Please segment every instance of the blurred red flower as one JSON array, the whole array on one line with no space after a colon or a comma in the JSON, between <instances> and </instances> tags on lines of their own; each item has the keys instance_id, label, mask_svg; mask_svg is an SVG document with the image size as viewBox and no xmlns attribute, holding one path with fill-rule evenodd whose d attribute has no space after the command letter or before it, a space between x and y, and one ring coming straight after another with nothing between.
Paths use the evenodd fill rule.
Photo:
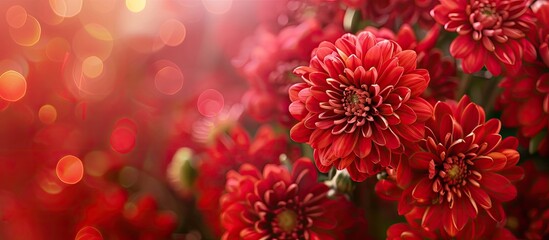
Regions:
<instances>
[{"instance_id":1,"label":"blurred red flower","mask_svg":"<svg viewBox=\"0 0 549 240\"><path fill-rule=\"evenodd\" d=\"M533 150L537 150L541 155L549 155L549 138L546 131L549 130L549 73L543 72L548 69L540 64L538 64L521 67L520 74L509 75L499 84L503 91L499 97L498 107L502 110L501 120L504 126L509 127L518 127L519 131L518 136L527 140L526 146L530 144L530 140L534 138L539 138L533 146Z\"/></svg>"},{"instance_id":2,"label":"blurred red flower","mask_svg":"<svg viewBox=\"0 0 549 240\"><path fill-rule=\"evenodd\" d=\"M372 22L376 26L381 26L396 30L404 24L417 25L428 30L435 22L428 12L439 2L434 0L342 0L343 3L349 7L359 9L362 14L364 19Z\"/></svg>"},{"instance_id":3,"label":"blurred red flower","mask_svg":"<svg viewBox=\"0 0 549 240\"><path fill-rule=\"evenodd\" d=\"M221 227L219 217L221 210L219 206L219 200L224 191L227 171L238 169L243 164L247 163L262 169L266 164L273 163L278 163L281 154L291 152L288 148L288 141L285 135L276 133L271 127L265 125L257 131L254 139L250 139L249 135L244 128L238 126L234 126L225 132L221 132L217 134L214 144L207 149L207 153L199 162L197 168L198 175L195 186L198 194L197 207L203 215L209 227L217 237L221 235Z\"/></svg>"},{"instance_id":4,"label":"blurred red flower","mask_svg":"<svg viewBox=\"0 0 549 240\"><path fill-rule=\"evenodd\" d=\"M534 40L534 44L540 56L541 60L545 65L549 67L549 2L545 0L538 0L533 3L531 7L537 19L537 32L533 31L531 33L528 37ZM535 36L531 35L535 34Z\"/></svg>"},{"instance_id":5,"label":"blurred red flower","mask_svg":"<svg viewBox=\"0 0 549 240\"><path fill-rule=\"evenodd\" d=\"M549 175L547 171L540 171L534 164L533 159L525 162L522 166L525 170L525 178L517 184L518 193L517 198L508 204L506 208L506 212L508 216L507 226L521 238L530 239L536 239L540 240L549 238Z\"/></svg>"},{"instance_id":6,"label":"blurred red flower","mask_svg":"<svg viewBox=\"0 0 549 240\"><path fill-rule=\"evenodd\" d=\"M491 119L485 122L485 113L481 107L472 103L466 95L458 103L452 102L440 102L435 105L433 117L426 122L424 139L419 144L416 150L412 148L408 158L402 160L396 172L397 184L404 189L400 199L399 214L405 214L416 208L424 208L424 213L421 217L421 226L427 230L439 229L443 228L448 235L455 236L470 222L480 214L486 212L492 221L489 225L500 224L505 220L505 214L501 203L509 201L516 197L517 191L512 183L521 179L524 175L522 167L515 166L519 160L518 141L513 137L502 138L499 133L501 125L498 119Z\"/></svg>"},{"instance_id":7,"label":"blurred red flower","mask_svg":"<svg viewBox=\"0 0 549 240\"><path fill-rule=\"evenodd\" d=\"M464 228L464 230L459 232L456 236L452 237L439 229L431 232L421 228L420 224L397 223L390 226L387 231L387 240L406 239L412 239L416 240L427 239L450 239L465 240L474 239L497 240L513 240L517 239L508 229L491 223L489 218L484 214L473 221L469 222Z\"/></svg>"},{"instance_id":8,"label":"blurred red flower","mask_svg":"<svg viewBox=\"0 0 549 240\"><path fill-rule=\"evenodd\" d=\"M105 239L138 239L147 240L168 238L176 228L177 224L177 218L175 214L170 212L159 212L156 200L150 195L144 195L135 203L128 201L127 193L121 189L114 188L104 192L100 192L93 203L86 207L84 211L83 218L78 224L81 228L92 227L99 231Z\"/></svg>"},{"instance_id":9,"label":"blurred red flower","mask_svg":"<svg viewBox=\"0 0 549 240\"><path fill-rule=\"evenodd\" d=\"M492 0L443 0L440 4L434 7L431 14L439 24L443 24L446 31L455 32L459 34L452 42L450 46L450 54L456 58L463 59L462 66L465 73L473 73L479 71L484 65L494 75L500 75L502 71L501 64L515 68L522 64L522 59L535 59L536 53L534 47L525 37L530 28L534 27L534 21L529 7L530 1L524 0L512 0L508 1Z\"/></svg>"},{"instance_id":10,"label":"blurred red flower","mask_svg":"<svg viewBox=\"0 0 549 240\"><path fill-rule=\"evenodd\" d=\"M357 217L357 211L344 196L328 197L328 185L317 183L317 172L310 159L302 158L295 162L291 172L283 166L267 164L261 173L255 166L248 164L243 165L238 172L232 171L227 174L226 194L221 197L222 212L221 216L223 227L227 230L221 239L345 239L345 233L358 223L363 223L362 217Z\"/></svg>"},{"instance_id":11,"label":"blurred red flower","mask_svg":"<svg viewBox=\"0 0 549 240\"><path fill-rule=\"evenodd\" d=\"M263 122L274 119L285 125L291 125L293 120L288 111L289 102L288 95L288 89L290 85L299 82L299 78L292 74L293 69L304 64L309 60L311 52L322 40L333 41L344 33L342 26L334 24L324 27L316 20L310 19L298 25L285 27L279 33L273 33L263 28L259 28L253 37L244 43L240 58L233 59L233 64L240 70L250 85L250 89L244 94L243 101L247 110L254 119Z\"/></svg>"},{"instance_id":12,"label":"blurred red flower","mask_svg":"<svg viewBox=\"0 0 549 240\"><path fill-rule=\"evenodd\" d=\"M290 89L290 112L299 122L290 131L293 141L309 143L314 149L314 156L316 164L322 172L326 172L333 166L340 170L347 169L354 181L362 181L386 167L393 165L393 153L402 151L404 141L415 142L423 138L424 122L432 115L432 106L420 96L429 84L429 75L426 69L416 69L416 53L411 50L402 50L398 44L392 41L377 39L371 32L363 32L357 35L346 34L333 43L323 41L314 52L309 65L296 68L294 72L306 82L293 85Z\"/></svg>"}]
</instances>

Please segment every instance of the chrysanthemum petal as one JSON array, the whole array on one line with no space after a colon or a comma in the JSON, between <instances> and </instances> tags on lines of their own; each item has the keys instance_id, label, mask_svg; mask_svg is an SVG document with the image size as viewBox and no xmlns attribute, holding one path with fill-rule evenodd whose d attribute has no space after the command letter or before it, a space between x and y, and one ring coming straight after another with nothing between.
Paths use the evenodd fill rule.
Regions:
<instances>
[{"instance_id":1,"label":"chrysanthemum petal","mask_svg":"<svg viewBox=\"0 0 549 240\"><path fill-rule=\"evenodd\" d=\"M420 201L430 201L433 195L432 187L432 183L429 179L425 178L422 178L422 180L416 184L412 192L412 196L416 199Z\"/></svg>"},{"instance_id":2,"label":"chrysanthemum petal","mask_svg":"<svg viewBox=\"0 0 549 240\"><path fill-rule=\"evenodd\" d=\"M292 139L293 140L297 142L308 142L309 140L310 135L312 134L313 130L306 128L302 122L300 122L294 126L290 131L290 135Z\"/></svg>"},{"instance_id":3,"label":"chrysanthemum petal","mask_svg":"<svg viewBox=\"0 0 549 240\"><path fill-rule=\"evenodd\" d=\"M357 134L352 133L354 134L344 134L339 137L335 138L333 143L331 147L332 152L333 150L333 155L339 158L343 158L348 156L353 150L355 147L358 138Z\"/></svg>"},{"instance_id":4,"label":"chrysanthemum petal","mask_svg":"<svg viewBox=\"0 0 549 240\"><path fill-rule=\"evenodd\" d=\"M404 50L404 51L397 53L394 57L398 59L398 65L404 67L404 72L406 73L416 69L417 61L417 53L412 50Z\"/></svg>"},{"instance_id":5,"label":"chrysanthemum petal","mask_svg":"<svg viewBox=\"0 0 549 240\"><path fill-rule=\"evenodd\" d=\"M452 42L450 46L450 51L451 55L457 58L463 58L469 55L474 51L476 44L470 36L465 35L461 35L457 37Z\"/></svg>"}]
</instances>

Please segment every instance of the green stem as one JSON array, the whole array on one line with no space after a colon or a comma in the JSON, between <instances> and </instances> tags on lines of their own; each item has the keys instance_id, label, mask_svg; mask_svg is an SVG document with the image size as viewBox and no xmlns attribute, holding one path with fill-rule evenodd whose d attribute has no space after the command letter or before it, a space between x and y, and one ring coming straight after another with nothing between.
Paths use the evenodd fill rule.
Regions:
<instances>
[{"instance_id":1,"label":"green stem","mask_svg":"<svg viewBox=\"0 0 549 240\"><path fill-rule=\"evenodd\" d=\"M468 74L464 74L459 83L458 90L456 97L458 102L464 94L466 94L469 89L470 86L472 81L472 75Z\"/></svg>"}]
</instances>

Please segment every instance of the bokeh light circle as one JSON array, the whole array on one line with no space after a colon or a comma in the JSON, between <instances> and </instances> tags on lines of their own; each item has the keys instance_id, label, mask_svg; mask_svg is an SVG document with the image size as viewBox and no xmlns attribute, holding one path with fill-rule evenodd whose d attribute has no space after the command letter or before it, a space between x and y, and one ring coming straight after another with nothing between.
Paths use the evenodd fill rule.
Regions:
<instances>
[{"instance_id":1,"label":"bokeh light circle","mask_svg":"<svg viewBox=\"0 0 549 240\"><path fill-rule=\"evenodd\" d=\"M9 26L13 28L21 28L25 23L27 19L28 14L24 7L23 7L19 5L15 5L11 7L6 11L6 20Z\"/></svg>"},{"instance_id":2,"label":"bokeh light circle","mask_svg":"<svg viewBox=\"0 0 549 240\"><path fill-rule=\"evenodd\" d=\"M224 98L222 94L218 91L214 89L209 89L201 93L198 99L197 104L198 111L204 116L209 117L213 117L217 115L223 108L224 104Z\"/></svg>"},{"instance_id":3,"label":"bokeh light circle","mask_svg":"<svg viewBox=\"0 0 549 240\"><path fill-rule=\"evenodd\" d=\"M83 64L84 62L89 56L82 58L69 58L64 69L64 81L70 93L82 100L91 100L95 101L103 99L109 96L115 89L116 85L119 81L116 77L117 72L116 64L113 64L114 59L104 60L98 55L94 55L102 60L102 65L97 59L91 58L87 60L87 63Z\"/></svg>"},{"instance_id":4,"label":"bokeh light circle","mask_svg":"<svg viewBox=\"0 0 549 240\"><path fill-rule=\"evenodd\" d=\"M123 126L117 126L113 131L111 135L110 142L111 146L116 152L124 154L129 152L135 147L136 141L136 132L131 129L127 127Z\"/></svg>"},{"instance_id":5,"label":"bokeh light circle","mask_svg":"<svg viewBox=\"0 0 549 240\"><path fill-rule=\"evenodd\" d=\"M10 27L9 31L10 35L13 41L19 45L29 47L34 45L40 40L41 34L41 28L40 24L37 19L30 15L28 15L25 22L21 27L17 28Z\"/></svg>"},{"instance_id":6,"label":"bokeh light circle","mask_svg":"<svg viewBox=\"0 0 549 240\"><path fill-rule=\"evenodd\" d=\"M56 167L56 173L58 178L63 182L67 184L75 184L79 182L83 177L84 169L82 161L78 157L71 155L66 155L59 160Z\"/></svg>"},{"instance_id":7,"label":"bokeh light circle","mask_svg":"<svg viewBox=\"0 0 549 240\"><path fill-rule=\"evenodd\" d=\"M202 0L202 2L207 11L214 14L223 14L229 11L232 5L233 0Z\"/></svg>"},{"instance_id":8,"label":"bokeh light circle","mask_svg":"<svg viewBox=\"0 0 549 240\"><path fill-rule=\"evenodd\" d=\"M103 62L99 57L95 56L90 56L85 59L82 63L82 71L85 76L91 78L95 78L101 75L103 71Z\"/></svg>"},{"instance_id":9,"label":"bokeh light circle","mask_svg":"<svg viewBox=\"0 0 549 240\"><path fill-rule=\"evenodd\" d=\"M143 11L146 5L146 0L126 0L125 3L129 11L136 13Z\"/></svg>"},{"instance_id":10,"label":"bokeh light circle","mask_svg":"<svg viewBox=\"0 0 549 240\"><path fill-rule=\"evenodd\" d=\"M100 232L97 228L90 226L84 226L86 227L82 227L77 233L75 237L75 240L103 240L102 234Z\"/></svg>"},{"instance_id":11,"label":"bokeh light circle","mask_svg":"<svg viewBox=\"0 0 549 240\"><path fill-rule=\"evenodd\" d=\"M18 72L11 70L9 70L0 75L0 98L10 102L14 102L19 100L25 96L27 89L27 83L24 76Z\"/></svg>"},{"instance_id":12,"label":"bokeh light circle","mask_svg":"<svg viewBox=\"0 0 549 240\"><path fill-rule=\"evenodd\" d=\"M180 69L175 66L166 66L161 69L156 73L155 78L155 86L157 90L164 94L169 95L173 95L180 91L182 88L184 80L184 77Z\"/></svg>"},{"instance_id":13,"label":"bokeh light circle","mask_svg":"<svg viewBox=\"0 0 549 240\"><path fill-rule=\"evenodd\" d=\"M39 110L38 115L41 122L45 124L50 124L54 123L57 118L57 112L55 107L51 105L47 104L45 105L43 105Z\"/></svg>"},{"instance_id":14,"label":"bokeh light circle","mask_svg":"<svg viewBox=\"0 0 549 240\"><path fill-rule=\"evenodd\" d=\"M37 182L42 190L49 195L55 195L61 193L65 187L58 179L55 175L50 173L51 174L39 174L42 175Z\"/></svg>"},{"instance_id":15,"label":"bokeh light circle","mask_svg":"<svg viewBox=\"0 0 549 240\"><path fill-rule=\"evenodd\" d=\"M52 10L55 14L61 17L68 18L68 17L72 17L78 14L82 9L83 0L49 0L49 3Z\"/></svg>"},{"instance_id":16,"label":"bokeh light circle","mask_svg":"<svg viewBox=\"0 0 549 240\"><path fill-rule=\"evenodd\" d=\"M160 26L159 35L159 36L163 43L168 46L176 46L181 44L184 40L186 36L186 29L184 24L179 21L175 19L170 19L166 21Z\"/></svg>"},{"instance_id":17,"label":"bokeh light circle","mask_svg":"<svg viewBox=\"0 0 549 240\"><path fill-rule=\"evenodd\" d=\"M19 73L25 77L28 75L29 71L29 66L28 59L22 56L15 56L8 59L6 59L0 60L0 73L2 73L11 70Z\"/></svg>"}]
</instances>

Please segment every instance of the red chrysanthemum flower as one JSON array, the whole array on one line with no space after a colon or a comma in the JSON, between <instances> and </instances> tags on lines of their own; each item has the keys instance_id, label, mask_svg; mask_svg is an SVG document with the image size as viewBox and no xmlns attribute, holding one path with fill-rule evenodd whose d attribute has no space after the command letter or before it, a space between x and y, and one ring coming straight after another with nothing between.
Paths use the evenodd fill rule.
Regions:
<instances>
[{"instance_id":1,"label":"red chrysanthemum flower","mask_svg":"<svg viewBox=\"0 0 549 240\"><path fill-rule=\"evenodd\" d=\"M460 240L477 239L516 239L510 231L504 228L504 221L495 224L493 220L485 211L479 213L475 220L467 223L462 230L451 236L442 228L430 229L422 226L422 220L427 209L425 206L412 206L405 202L409 201L413 201L411 194L412 188L405 188L406 184L400 179L400 186L396 180L398 173L403 173L400 165L398 170L388 169L385 177L376 183L375 190L377 195L383 199L391 201L399 201L399 213L405 213L406 223L401 223L393 224L387 231L387 239L399 239L403 238L412 239L456 239ZM409 167L407 164L405 167Z\"/></svg>"},{"instance_id":2,"label":"red chrysanthemum flower","mask_svg":"<svg viewBox=\"0 0 549 240\"><path fill-rule=\"evenodd\" d=\"M501 64L511 67L519 67L523 58L534 59L536 54L532 45L525 37L526 33L533 25L533 20L529 6L530 1L524 0L442 0L440 5L436 6L431 13L437 22L443 25L446 30L452 32L456 32L460 35L451 43L450 52L455 58L462 59L463 72L470 73L478 72L484 65L494 75L499 75L502 70Z\"/></svg>"},{"instance_id":3,"label":"red chrysanthemum flower","mask_svg":"<svg viewBox=\"0 0 549 240\"><path fill-rule=\"evenodd\" d=\"M520 180L524 174L522 168L515 166L519 159L519 154L516 149L519 142L513 137L508 137L504 139L499 135L500 123L499 119L491 119L485 122L485 113L481 107L473 103L465 95L458 104L452 103L438 102L434 109L434 116L426 122L424 140L410 153L408 158L402 160L397 169L397 184L404 188L400 201L399 214L405 214L414 208L425 208L421 221L421 226L428 230L439 229L443 227L448 235L454 236L464 229L465 225L480 214L485 212L494 221L501 224L506 217L501 203L512 200L517 195L517 191L512 182Z\"/></svg>"},{"instance_id":4,"label":"red chrysanthemum flower","mask_svg":"<svg viewBox=\"0 0 549 240\"><path fill-rule=\"evenodd\" d=\"M252 165L246 164L242 166L238 172L232 171L227 174L226 194L222 196L221 201L222 212L221 217L222 224L226 231L222 239L344 239L346 231L353 227L356 223L360 223L362 218L356 215L358 212L346 198L342 196L328 197L329 188L324 183L317 183L317 172L310 159L302 158L296 161L291 172L283 166L277 165L266 165L262 173Z\"/></svg>"},{"instance_id":5,"label":"red chrysanthemum flower","mask_svg":"<svg viewBox=\"0 0 549 240\"><path fill-rule=\"evenodd\" d=\"M292 139L298 142L307 142L313 147L316 165L322 172L326 172L333 166L340 170L347 169L354 181L362 181L367 177L392 164L392 153L402 151L404 141L415 142L423 138L424 122L432 115L432 106L420 96L429 83L429 73L424 69L416 69L416 53L411 50L402 50L398 44L392 41L377 39L371 32L363 32L357 35L345 34L334 43L324 42L314 51L309 65L296 68L294 72L306 82L293 85L290 89L290 112L299 122L290 131Z\"/></svg>"},{"instance_id":6,"label":"red chrysanthemum flower","mask_svg":"<svg viewBox=\"0 0 549 240\"><path fill-rule=\"evenodd\" d=\"M518 193L517 198L508 204L506 208L508 215L507 226L515 233L522 238L538 240L549 238L549 172L545 171L543 172L537 169L532 160L530 160L521 165L525 170L525 178L517 184Z\"/></svg>"},{"instance_id":7,"label":"red chrysanthemum flower","mask_svg":"<svg viewBox=\"0 0 549 240\"><path fill-rule=\"evenodd\" d=\"M528 37L534 40L534 44L537 49L540 56L541 60L545 65L549 67L549 1L543 0L539 0L534 2L531 6L537 20L537 32L533 31L531 33Z\"/></svg>"},{"instance_id":8,"label":"red chrysanthemum flower","mask_svg":"<svg viewBox=\"0 0 549 240\"><path fill-rule=\"evenodd\" d=\"M539 58L529 61L518 71L507 75L500 85L504 90L499 97L498 105L496 107L502 110L502 122L505 127L517 127L519 131L518 135L522 145L545 156L549 155L549 134L547 134L549 127L549 28L546 24L549 24L549 4L544 1L538 1L532 7L538 20L538 26L537 31L530 32L529 37L532 41L539 54Z\"/></svg>"},{"instance_id":9,"label":"red chrysanthemum flower","mask_svg":"<svg viewBox=\"0 0 549 240\"><path fill-rule=\"evenodd\" d=\"M291 154L299 155L298 151L294 148L289 148L287 137L283 134L278 134L270 127L264 124L257 132L254 139L251 139L246 130L239 126L234 126L225 133L223 132L218 133L212 146L207 149L207 154L201 159L197 165L197 170L198 174L195 185L198 194L197 207L204 217L210 228L215 236L221 236L221 224L219 221L219 215L222 211L219 207L219 199L223 193L225 187L226 173L231 170L238 169L241 165L246 163L251 164L259 168L263 168L267 164L280 162L280 155L284 153L289 153L291 158Z\"/></svg>"},{"instance_id":10,"label":"red chrysanthemum flower","mask_svg":"<svg viewBox=\"0 0 549 240\"><path fill-rule=\"evenodd\" d=\"M505 127L519 127L519 137L526 139L526 145L535 144L531 146L533 150L538 150L541 155L549 155L549 136L547 132L549 129L549 74L542 64L535 64L531 66L525 66L521 68L520 74L509 75L508 77L504 78L500 85L503 91L499 97L499 102L498 106L502 111L501 120ZM535 143L530 143L530 140L536 138Z\"/></svg>"},{"instance_id":11,"label":"red chrysanthemum flower","mask_svg":"<svg viewBox=\"0 0 549 240\"><path fill-rule=\"evenodd\" d=\"M371 32L378 37L394 40L404 49L417 51L417 67L427 69L430 76L430 81L428 87L421 96L433 104L439 100L454 99L457 87L458 80L456 73L455 62L449 56L445 57L440 49L434 47L439 36L440 29L440 25L433 25L422 40L418 40L412 27L405 23L396 34L389 29L384 28L378 29L367 27L366 30Z\"/></svg>"}]
</instances>

